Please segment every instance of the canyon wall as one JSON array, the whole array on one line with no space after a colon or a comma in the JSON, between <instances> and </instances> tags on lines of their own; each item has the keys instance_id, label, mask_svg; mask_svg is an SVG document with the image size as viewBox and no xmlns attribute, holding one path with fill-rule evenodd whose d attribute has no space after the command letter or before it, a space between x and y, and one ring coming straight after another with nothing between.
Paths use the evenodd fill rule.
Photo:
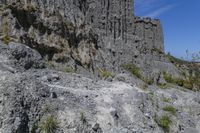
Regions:
<instances>
[{"instance_id":1,"label":"canyon wall","mask_svg":"<svg viewBox=\"0 0 200 133\"><path fill-rule=\"evenodd\" d=\"M145 40L148 44L149 45L152 47L156 48L164 52L164 37L161 22L160 24L160 20L156 19L147 18L135 17L135 23L134 34L138 36L143 40Z\"/></svg>"},{"instance_id":2,"label":"canyon wall","mask_svg":"<svg viewBox=\"0 0 200 133\"><path fill-rule=\"evenodd\" d=\"M163 54L164 52L164 44L162 27L160 21L147 18L134 17L134 9L132 0L55 0L50 0L46 1L40 0L0 0L0 39L5 43L9 44L9 42L19 42L27 45L32 48L36 49L42 56L45 61L49 62L60 69L68 67L75 69L77 72L98 75L100 69L104 69L116 73L123 72L121 66L125 64L136 64L143 71L145 75L149 75L149 73L153 73L154 76L166 69L173 68ZM146 68L147 64L151 65L159 70L158 72L151 71L151 68ZM157 65L159 61L161 65ZM165 62L166 66L161 62ZM149 63L149 59L152 61Z\"/></svg>"}]
</instances>

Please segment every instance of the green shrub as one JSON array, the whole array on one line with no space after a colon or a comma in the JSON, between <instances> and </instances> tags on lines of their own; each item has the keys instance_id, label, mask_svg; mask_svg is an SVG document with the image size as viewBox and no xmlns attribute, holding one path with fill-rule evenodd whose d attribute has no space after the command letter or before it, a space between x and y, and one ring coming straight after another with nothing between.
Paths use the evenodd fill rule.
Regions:
<instances>
[{"instance_id":1,"label":"green shrub","mask_svg":"<svg viewBox=\"0 0 200 133\"><path fill-rule=\"evenodd\" d=\"M173 80L172 75L166 72L163 72L163 76L166 82L170 83L174 83L174 78Z\"/></svg>"},{"instance_id":2,"label":"green shrub","mask_svg":"<svg viewBox=\"0 0 200 133\"><path fill-rule=\"evenodd\" d=\"M154 92L149 92L148 95L149 95L149 99L152 101L152 105L154 105L154 99L153 99L155 95Z\"/></svg>"},{"instance_id":3,"label":"green shrub","mask_svg":"<svg viewBox=\"0 0 200 133\"><path fill-rule=\"evenodd\" d=\"M178 78L174 78L170 75L172 74L169 74L165 72L164 71L163 75L166 82L178 85L179 86L189 89L193 89L193 84L195 83L195 79L191 77L190 76L189 80L186 80Z\"/></svg>"},{"instance_id":4,"label":"green shrub","mask_svg":"<svg viewBox=\"0 0 200 133\"><path fill-rule=\"evenodd\" d=\"M75 73L76 71L74 68L70 67L66 67L65 70L65 72L70 73Z\"/></svg>"},{"instance_id":5,"label":"green shrub","mask_svg":"<svg viewBox=\"0 0 200 133\"><path fill-rule=\"evenodd\" d=\"M176 78L178 79L174 79L174 82L179 86L183 86L184 80L182 79Z\"/></svg>"},{"instance_id":6,"label":"green shrub","mask_svg":"<svg viewBox=\"0 0 200 133\"><path fill-rule=\"evenodd\" d=\"M7 35L5 35L2 39L3 43L8 45L11 41L11 38Z\"/></svg>"},{"instance_id":7,"label":"green shrub","mask_svg":"<svg viewBox=\"0 0 200 133\"><path fill-rule=\"evenodd\" d=\"M169 132L170 125L171 121L169 117L165 115L161 117L158 124L165 132Z\"/></svg>"},{"instance_id":8,"label":"green shrub","mask_svg":"<svg viewBox=\"0 0 200 133\"><path fill-rule=\"evenodd\" d=\"M86 118L83 112L81 112L80 115L80 120L83 124L84 123L86 122Z\"/></svg>"},{"instance_id":9,"label":"green shrub","mask_svg":"<svg viewBox=\"0 0 200 133\"><path fill-rule=\"evenodd\" d=\"M173 78L172 75L166 72L163 72L163 76L166 82L178 85L179 86L183 86L184 80L179 78Z\"/></svg>"},{"instance_id":10,"label":"green shrub","mask_svg":"<svg viewBox=\"0 0 200 133\"><path fill-rule=\"evenodd\" d=\"M162 101L167 103L171 102L171 99L166 97L163 95L162 95L161 99Z\"/></svg>"},{"instance_id":11,"label":"green shrub","mask_svg":"<svg viewBox=\"0 0 200 133\"><path fill-rule=\"evenodd\" d=\"M183 84L182 85L180 81L179 84L179 85L183 86L185 88L193 90L195 89L200 90L200 72L199 65L196 63L192 61L188 61L180 59L177 58L172 56L173 55L168 54L167 56L170 61L180 70L182 70L182 75L188 80L183 80Z\"/></svg>"},{"instance_id":12,"label":"green shrub","mask_svg":"<svg viewBox=\"0 0 200 133\"><path fill-rule=\"evenodd\" d=\"M58 127L58 123L57 119L53 116L52 115L43 120L40 124L41 133L54 133L55 131Z\"/></svg>"},{"instance_id":13,"label":"green shrub","mask_svg":"<svg viewBox=\"0 0 200 133\"><path fill-rule=\"evenodd\" d=\"M3 31L4 35L2 39L3 42L8 45L10 43L11 39L9 36L9 32L10 30L8 22L5 22L3 25Z\"/></svg>"},{"instance_id":14,"label":"green shrub","mask_svg":"<svg viewBox=\"0 0 200 133\"><path fill-rule=\"evenodd\" d=\"M143 81L149 85L152 85L154 82L154 78L148 79L143 78Z\"/></svg>"},{"instance_id":15,"label":"green shrub","mask_svg":"<svg viewBox=\"0 0 200 133\"><path fill-rule=\"evenodd\" d=\"M102 78L106 78L113 77L112 73L111 73L104 69L99 69L100 75Z\"/></svg>"},{"instance_id":16,"label":"green shrub","mask_svg":"<svg viewBox=\"0 0 200 133\"><path fill-rule=\"evenodd\" d=\"M165 111L169 112L173 115L176 115L176 111L175 107L171 106L166 106L162 109Z\"/></svg>"},{"instance_id":17,"label":"green shrub","mask_svg":"<svg viewBox=\"0 0 200 133\"><path fill-rule=\"evenodd\" d=\"M123 67L123 68L131 73L137 77L137 78L142 79L143 79L142 74L141 76L140 69L138 67L133 64L126 64L121 66Z\"/></svg>"},{"instance_id":18,"label":"green shrub","mask_svg":"<svg viewBox=\"0 0 200 133\"><path fill-rule=\"evenodd\" d=\"M192 90L193 88L193 84L189 81L184 81L183 86L185 88Z\"/></svg>"},{"instance_id":19,"label":"green shrub","mask_svg":"<svg viewBox=\"0 0 200 133\"><path fill-rule=\"evenodd\" d=\"M6 22L8 21L4 22L3 26L3 30L4 34L8 35L7 34L9 33L10 29L8 22Z\"/></svg>"},{"instance_id":20,"label":"green shrub","mask_svg":"<svg viewBox=\"0 0 200 133\"><path fill-rule=\"evenodd\" d=\"M170 85L166 83L159 83L158 86L162 89L168 89L166 88L170 87Z\"/></svg>"},{"instance_id":21,"label":"green shrub","mask_svg":"<svg viewBox=\"0 0 200 133\"><path fill-rule=\"evenodd\" d=\"M156 95L153 93L155 92L149 92L148 94L152 96Z\"/></svg>"}]
</instances>

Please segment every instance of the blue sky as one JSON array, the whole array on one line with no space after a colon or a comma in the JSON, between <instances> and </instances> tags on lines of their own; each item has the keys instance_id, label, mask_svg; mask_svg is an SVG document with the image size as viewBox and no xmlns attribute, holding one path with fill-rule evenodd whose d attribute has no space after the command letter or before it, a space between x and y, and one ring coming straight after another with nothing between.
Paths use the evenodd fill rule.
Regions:
<instances>
[{"instance_id":1,"label":"blue sky","mask_svg":"<svg viewBox=\"0 0 200 133\"><path fill-rule=\"evenodd\" d=\"M161 19L161 22L163 27L165 39L165 51L168 52L177 57L182 57L186 58L186 50L188 49L191 53L200 51L200 0L135 0L135 7L134 12L136 16L141 16L148 17L157 18Z\"/></svg>"}]
</instances>

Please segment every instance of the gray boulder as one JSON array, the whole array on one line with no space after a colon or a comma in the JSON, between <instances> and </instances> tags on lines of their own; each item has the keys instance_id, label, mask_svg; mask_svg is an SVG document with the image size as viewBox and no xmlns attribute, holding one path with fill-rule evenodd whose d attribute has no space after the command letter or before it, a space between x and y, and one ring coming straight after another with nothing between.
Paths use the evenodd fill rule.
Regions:
<instances>
[{"instance_id":1,"label":"gray boulder","mask_svg":"<svg viewBox=\"0 0 200 133\"><path fill-rule=\"evenodd\" d=\"M36 50L32 49L25 45L17 43L10 43L9 46L8 46L12 56L14 58L17 60L16 63L17 66L18 64L20 68L21 67L27 70L28 69L32 68L30 67L37 68L43 68L44 66L44 64L42 64L42 58L41 56Z\"/></svg>"}]
</instances>

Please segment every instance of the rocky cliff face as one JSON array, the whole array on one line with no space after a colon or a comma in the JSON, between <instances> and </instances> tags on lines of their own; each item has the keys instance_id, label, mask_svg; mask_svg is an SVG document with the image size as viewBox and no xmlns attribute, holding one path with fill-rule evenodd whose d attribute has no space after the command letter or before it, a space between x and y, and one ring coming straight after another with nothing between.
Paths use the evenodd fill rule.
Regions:
<instances>
[{"instance_id":1,"label":"rocky cliff face","mask_svg":"<svg viewBox=\"0 0 200 133\"><path fill-rule=\"evenodd\" d=\"M135 34L147 43L148 43L149 47L155 48L161 51L164 51L164 39L163 32L161 24L159 20L153 20L150 18L144 18L136 17L135 19L135 23L134 34Z\"/></svg>"},{"instance_id":2,"label":"rocky cliff face","mask_svg":"<svg viewBox=\"0 0 200 133\"><path fill-rule=\"evenodd\" d=\"M0 133L103 133L148 133L177 132L186 133L191 132L198 133L200 130L199 113L199 94L183 88L194 89L199 84L199 80L194 80L194 75L199 75L199 68L190 64L185 67L185 64L174 59L164 53L164 45L162 27L160 21L147 18L134 17L133 0L0 0ZM195 68L195 71L190 71L191 68ZM167 88L167 90L163 90L159 88ZM186 67L186 73L183 73Z\"/></svg>"},{"instance_id":3,"label":"rocky cliff face","mask_svg":"<svg viewBox=\"0 0 200 133\"><path fill-rule=\"evenodd\" d=\"M100 68L117 74L123 70L119 67L125 64L135 64L139 66L145 75L158 77L164 65L161 63L157 63L160 60L166 63L168 67L163 68L169 71L172 71L177 73L175 69L163 55L159 54L159 51L163 53L164 49L162 27L159 20L144 19L136 17L134 17L133 8L133 0L125 0L121 1L113 0L98 1L94 0L61 0L57 1L23 0L18 1L10 0L1 1L1 16L0 21L1 26L0 31L2 40L6 43L12 41L24 43L30 47L36 49L46 61L51 61L54 65L60 69L68 67L75 69L78 72L98 75ZM145 67L148 63L149 58L156 63L151 67L155 67L160 71L156 72L152 71L152 75L148 75L151 68L150 66L148 71Z\"/></svg>"}]
</instances>

